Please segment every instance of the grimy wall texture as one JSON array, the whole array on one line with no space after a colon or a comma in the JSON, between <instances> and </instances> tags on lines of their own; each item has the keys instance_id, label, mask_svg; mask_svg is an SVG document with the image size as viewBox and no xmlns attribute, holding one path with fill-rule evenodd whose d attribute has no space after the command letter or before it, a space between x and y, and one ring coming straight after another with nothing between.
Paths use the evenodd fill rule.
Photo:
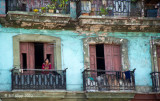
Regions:
<instances>
[{"instance_id":1,"label":"grimy wall texture","mask_svg":"<svg viewBox=\"0 0 160 101\"><path fill-rule=\"evenodd\" d=\"M136 68L135 74L135 78L137 90L141 91L145 91L150 90L151 84L152 86L150 74L152 71L152 66L151 55L150 44L151 36L160 36L160 33L154 33L132 32L121 32L105 33L101 32L97 33L86 32L80 33L74 31L68 30L44 30L34 29L12 28L6 28L2 26L0 26L0 57L0 79L1 77L0 84L0 91L10 91L11 89L11 71L10 71L13 67L13 36L24 34L36 34L57 37L61 39L61 61L62 69L68 68L67 73L67 90L72 91L82 91L83 87L82 82L82 72L84 69L83 40L84 38L95 37L110 37L126 39L128 40L128 51L129 67L126 67L132 70Z\"/></svg>"},{"instance_id":2,"label":"grimy wall texture","mask_svg":"<svg viewBox=\"0 0 160 101\"><path fill-rule=\"evenodd\" d=\"M146 92L151 91L152 82L150 74L152 71L152 61L151 46L150 42L151 40L151 36L160 36L160 33L152 33L155 32L160 32L159 25L160 20L150 19L146 18L132 19L116 19L118 18L110 19L104 19L100 16L101 20L93 17L89 18L85 17L81 17L79 22L79 26L77 27L78 22L69 27L74 27L73 29L68 30L64 30L62 26L60 30L54 29L56 26L51 16L41 20L42 19L35 18L39 20L38 26L40 23L42 25L37 27L40 29L36 29L36 26L35 19L32 19L32 16L35 14L30 14L31 16L28 17L25 15L15 15L10 13L9 18L8 16L7 21L2 19L0 21L3 25L0 25L0 91L11 91L11 70L14 66L14 48L13 37L17 35L31 35L36 34L39 36L51 36L59 38L61 41L61 55L58 57L61 58L61 69L69 68L67 70L67 91L83 91L83 84L82 71L86 68L85 66L84 51L86 51L83 46L85 45L83 39L93 37L99 38L102 40L108 37L112 39L113 38L123 39L128 40L127 46L128 54L128 67L131 71L136 67L135 76L135 80L137 91L142 92ZM72 1L70 11L72 19L76 18L75 9L76 4ZM0 0L0 14L5 14L5 0ZM42 22L48 19L52 21L47 25ZM67 22L71 18L67 17L65 18L59 18L60 21L62 19ZM22 21L15 21L21 16ZM32 27L33 24L35 28L30 29L28 28ZM33 20L34 21L28 22L26 20ZM94 25L98 23L101 23L101 25ZM78 29L77 30L73 30L75 27ZM18 28L11 28L15 26ZM46 28L51 29L51 30L44 29ZM21 13L20 11L15 13ZM67 26L66 22L64 25ZM28 29L23 29L27 27ZM25 21L24 16L26 17ZM54 17L57 18L59 17Z\"/></svg>"}]
</instances>

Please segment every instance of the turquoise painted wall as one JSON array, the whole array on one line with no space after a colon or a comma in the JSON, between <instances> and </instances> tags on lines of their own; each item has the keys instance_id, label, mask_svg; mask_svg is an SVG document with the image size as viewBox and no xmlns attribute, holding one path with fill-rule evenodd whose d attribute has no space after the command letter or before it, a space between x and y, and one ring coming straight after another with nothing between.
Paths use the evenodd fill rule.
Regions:
<instances>
[{"instance_id":1,"label":"turquoise painted wall","mask_svg":"<svg viewBox=\"0 0 160 101\"><path fill-rule=\"evenodd\" d=\"M67 90L74 91L81 91L82 89L82 72L84 67L83 58L83 43L82 38L90 37L84 34L82 35L78 35L80 34L73 32L75 31L71 31L63 30L65 31L51 30L46 30L30 29L26 29L4 28L0 26L0 76L0 91L7 91L11 90L11 74L10 69L14 68L13 67L13 48L12 37L19 34L40 34L44 35L55 36L61 38L61 42L62 64L62 68L68 68L67 73ZM150 86L152 85L150 76L151 70L151 65L150 44L150 37L151 35L160 36L160 33L156 34L150 33L135 33L129 32L127 33L118 32L114 33L108 33L108 37L109 36L120 38L128 39L128 51L130 66L130 70L132 70L136 67L135 77L136 81L136 85L143 86ZM93 36L95 37L95 33Z\"/></svg>"},{"instance_id":2,"label":"turquoise painted wall","mask_svg":"<svg viewBox=\"0 0 160 101\"><path fill-rule=\"evenodd\" d=\"M5 0L0 0L0 14L5 14Z\"/></svg>"}]
</instances>

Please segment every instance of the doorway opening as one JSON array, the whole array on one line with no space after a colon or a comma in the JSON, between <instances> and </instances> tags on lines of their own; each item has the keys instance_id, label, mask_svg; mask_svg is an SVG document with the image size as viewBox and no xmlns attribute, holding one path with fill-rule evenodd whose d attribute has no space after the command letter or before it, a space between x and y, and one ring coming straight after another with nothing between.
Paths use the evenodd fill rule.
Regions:
<instances>
[{"instance_id":1,"label":"doorway opening","mask_svg":"<svg viewBox=\"0 0 160 101\"><path fill-rule=\"evenodd\" d=\"M42 64L44 61L44 53L43 49L44 51L44 47L43 43L34 43L35 53L35 69L41 69L42 68Z\"/></svg>"},{"instance_id":2,"label":"doorway opening","mask_svg":"<svg viewBox=\"0 0 160 101\"><path fill-rule=\"evenodd\" d=\"M23 64L23 69L27 69L27 54L26 53L22 53L22 58L23 62L22 60Z\"/></svg>"},{"instance_id":3,"label":"doorway opening","mask_svg":"<svg viewBox=\"0 0 160 101\"><path fill-rule=\"evenodd\" d=\"M96 44L96 54L97 66L97 70L105 70L105 66L104 53L104 44ZM99 72L98 71L98 75L104 74L105 73Z\"/></svg>"}]
</instances>

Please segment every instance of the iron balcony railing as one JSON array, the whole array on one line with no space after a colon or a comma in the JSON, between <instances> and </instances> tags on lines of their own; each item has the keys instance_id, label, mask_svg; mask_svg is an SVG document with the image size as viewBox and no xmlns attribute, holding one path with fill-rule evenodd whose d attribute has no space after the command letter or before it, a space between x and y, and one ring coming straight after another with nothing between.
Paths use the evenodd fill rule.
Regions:
<instances>
[{"instance_id":1,"label":"iron balcony railing","mask_svg":"<svg viewBox=\"0 0 160 101\"><path fill-rule=\"evenodd\" d=\"M151 73L152 83L152 88L153 92L160 92L160 72L153 72Z\"/></svg>"},{"instance_id":2,"label":"iron balcony railing","mask_svg":"<svg viewBox=\"0 0 160 101\"><path fill-rule=\"evenodd\" d=\"M141 16L141 9L136 6L134 6L134 4L130 1L132 0L93 0L90 2L86 2L81 0L77 3L80 5L78 9L79 9L78 14L89 13L89 15L94 16L121 16L125 17L132 16L139 16L137 17Z\"/></svg>"},{"instance_id":3,"label":"iron balcony railing","mask_svg":"<svg viewBox=\"0 0 160 101\"><path fill-rule=\"evenodd\" d=\"M34 69L13 69L12 72L12 90L55 90L53 89L62 90L66 90L66 69L64 70L50 70Z\"/></svg>"},{"instance_id":4,"label":"iron balcony railing","mask_svg":"<svg viewBox=\"0 0 160 101\"><path fill-rule=\"evenodd\" d=\"M7 6L6 10L9 11L23 11L32 12L35 10L33 9L38 9L38 13L39 11L41 14L43 9L46 12L42 12L44 13L48 13L49 11L49 9L54 9L54 12L51 13L56 13L69 14L70 12L70 1L72 0L69 0L65 2L62 3L62 0L55 0L55 2L52 2L52 0L6 0L6 4ZM54 7L53 5L54 3Z\"/></svg>"},{"instance_id":5,"label":"iron balcony railing","mask_svg":"<svg viewBox=\"0 0 160 101\"><path fill-rule=\"evenodd\" d=\"M79 16L87 13L91 16L106 16L113 17L111 16L120 17L158 17L160 16L160 12L159 12L156 4L150 4L139 5L139 3L143 4L141 3L143 2L134 2L131 0L93 0L89 1L79 0L77 2L77 15Z\"/></svg>"},{"instance_id":6,"label":"iron balcony railing","mask_svg":"<svg viewBox=\"0 0 160 101\"><path fill-rule=\"evenodd\" d=\"M126 90L135 90L135 78L134 73L135 69L132 71L128 71L124 72L120 71L112 71L96 70L87 70L87 69L83 71L83 87L84 91L107 91L120 90L118 91L123 90L123 91Z\"/></svg>"}]
</instances>

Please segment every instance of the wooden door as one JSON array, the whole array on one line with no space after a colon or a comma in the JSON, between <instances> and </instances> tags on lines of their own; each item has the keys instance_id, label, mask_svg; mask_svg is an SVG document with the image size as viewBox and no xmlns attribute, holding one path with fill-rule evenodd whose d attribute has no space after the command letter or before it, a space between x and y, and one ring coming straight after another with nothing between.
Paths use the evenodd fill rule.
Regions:
<instances>
[{"instance_id":1,"label":"wooden door","mask_svg":"<svg viewBox=\"0 0 160 101\"><path fill-rule=\"evenodd\" d=\"M105 70L110 71L121 71L121 55L120 46L118 45L111 45L113 44L109 45L106 45L108 44L104 45L104 53L105 57L104 55L105 59Z\"/></svg>"},{"instance_id":2,"label":"wooden door","mask_svg":"<svg viewBox=\"0 0 160 101\"><path fill-rule=\"evenodd\" d=\"M120 46L118 45L112 45L114 44L106 45L108 44L104 45L105 64L105 70L108 71L121 71L121 55ZM108 84L111 85L111 89L120 89L118 88L119 84L116 78L116 72L107 72ZM114 87L117 86L117 88Z\"/></svg>"},{"instance_id":3,"label":"wooden door","mask_svg":"<svg viewBox=\"0 0 160 101\"><path fill-rule=\"evenodd\" d=\"M35 62L34 57L34 43L26 42L21 42L20 45L20 63L21 69L34 69L35 67L34 66Z\"/></svg>"},{"instance_id":4,"label":"wooden door","mask_svg":"<svg viewBox=\"0 0 160 101\"><path fill-rule=\"evenodd\" d=\"M28 50L29 59L28 57L29 61L28 59L29 63L29 68L31 69L35 69L35 56L34 43L29 43L28 46L29 47Z\"/></svg>"},{"instance_id":5,"label":"wooden door","mask_svg":"<svg viewBox=\"0 0 160 101\"><path fill-rule=\"evenodd\" d=\"M89 46L90 60L90 69L93 70L97 70L97 66L96 53L96 45L91 45ZM91 72L91 75L92 77L96 77L97 76L97 72L95 71L96 72Z\"/></svg>"},{"instance_id":6,"label":"wooden door","mask_svg":"<svg viewBox=\"0 0 160 101\"><path fill-rule=\"evenodd\" d=\"M121 71L121 67L122 69L121 65L122 67L121 62L121 53L120 46L118 45L114 45L113 48L113 63L112 61L115 72L116 71Z\"/></svg>"},{"instance_id":7,"label":"wooden door","mask_svg":"<svg viewBox=\"0 0 160 101\"><path fill-rule=\"evenodd\" d=\"M29 62L27 58L28 58L28 43L26 42L21 42L20 45L20 65L21 69L29 69Z\"/></svg>"},{"instance_id":8,"label":"wooden door","mask_svg":"<svg viewBox=\"0 0 160 101\"><path fill-rule=\"evenodd\" d=\"M158 72L160 72L160 46L157 46L157 60L158 68Z\"/></svg>"},{"instance_id":9,"label":"wooden door","mask_svg":"<svg viewBox=\"0 0 160 101\"><path fill-rule=\"evenodd\" d=\"M44 43L44 59L48 58L50 62L52 67L50 68L55 69L54 66L54 44L52 43Z\"/></svg>"}]
</instances>

